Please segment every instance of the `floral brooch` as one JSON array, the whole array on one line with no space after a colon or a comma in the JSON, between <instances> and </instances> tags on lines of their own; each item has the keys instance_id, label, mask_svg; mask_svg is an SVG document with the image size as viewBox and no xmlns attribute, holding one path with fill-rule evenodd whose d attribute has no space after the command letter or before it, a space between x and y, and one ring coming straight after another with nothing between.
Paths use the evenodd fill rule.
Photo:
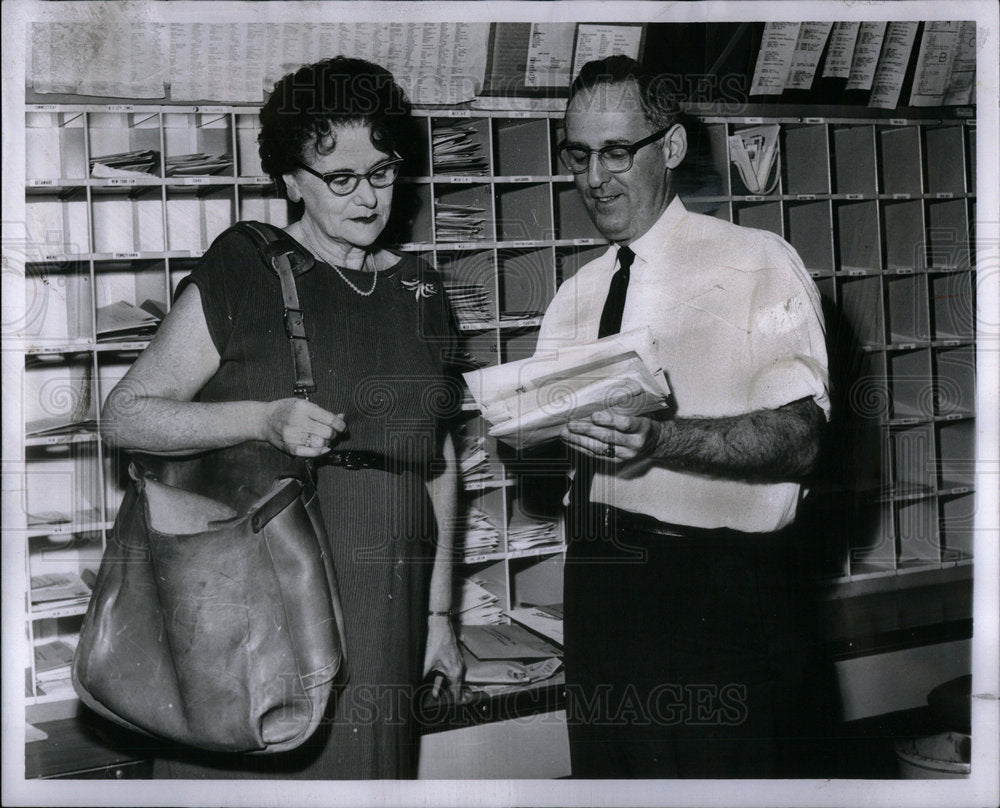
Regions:
<instances>
[{"instance_id":1,"label":"floral brooch","mask_svg":"<svg viewBox=\"0 0 1000 808\"><path fill-rule=\"evenodd\" d=\"M424 282L417 278L412 280L400 280L402 287L415 293L415 299L428 298L437 294L438 290L436 284L432 282Z\"/></svg>"}]
</instances>

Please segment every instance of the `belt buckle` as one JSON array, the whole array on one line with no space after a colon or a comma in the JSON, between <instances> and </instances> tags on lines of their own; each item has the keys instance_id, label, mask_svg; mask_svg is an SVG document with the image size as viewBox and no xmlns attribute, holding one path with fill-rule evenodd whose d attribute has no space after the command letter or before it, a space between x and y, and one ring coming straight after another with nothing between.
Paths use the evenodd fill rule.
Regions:
<instances>
[{"instance_id":1,"label":"belt buckle","mask_svg":"<svg viewBox=\"0 0 1000 808\"><path fill-rule=\"evenodd\" d=\"M341 465L348 470L358 470L365 467L364 461L352 452L345 452L341 454Z\"/></svg>"}]
</instances>

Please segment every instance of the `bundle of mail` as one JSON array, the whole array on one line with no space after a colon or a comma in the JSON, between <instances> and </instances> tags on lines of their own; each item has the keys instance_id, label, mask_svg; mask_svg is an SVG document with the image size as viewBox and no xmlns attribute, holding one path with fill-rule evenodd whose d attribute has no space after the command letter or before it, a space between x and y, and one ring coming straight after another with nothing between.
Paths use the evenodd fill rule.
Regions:
<instances>
[{"instance_id":1,"label":"bundle of mail","mask_svg":"<svg viewBox=\"0 0 1000 808\"><path fill-rule=\"evenodd\" d=\"M112 154L91 158L89 162L92 177L99 178L132 177L154 175L158 171L160 159L160 152L153 150L136 150L127 152Z\"/></svg>"},{"instance_id":2,"label":"bundle of mail","mask_svg":"<svg viewBox=\"0 0 1000 808\"><path fill-rule=\"evenodd\" d=\"M457 282L445 282L445 289L454 315L460 326L467 324L488 324L494 319L490 295L482 283L476 282L461 283Z\"/></svg>"},{"instance_id":3,"label":"bundle of mail","mask_svg":"<svg viewBox=\"0 0 1000 808\"><path fill-rule=\"evenodd\" d=\"M466 513L466 525L463 535L464 541L462 549L465 558L472 557L496 551L500 542L500 531L485 511L470 504Z\"/></svg>"},{"instance_id":4,"label":"bundle of mail","mask_svg":"<svg viewBox=\"0 0 1000 808\"><path fill-rule=\"evenodd\" d=\"M437 241L462 242L485 239L484 223L485 208L464 204L448 203L436 198L435 203L435 229Z\"/></svg>"},{"instance_id":5,"label":"bundle of mail","mask_svg":"<svg viewBox=\"0 0 1000 808\"><path fill-rule=\"evenodd\" d=\"M779 129L778 124L769 124L740 130L729 137L729 146L732 163L736 168L744 185L751 194L770 194L777 185L779 171L771 171L777 164L778 155Z\"/></svg>"},{"instance_id":6,"label":"bundle of mail","mask_svg":"<svg viewBox=\"0 0 1000 808\"><path fill-rule=\"evenodd\" d=\"M507 532L507 545L509 550L513 551L528 550L536 547L560 544L560 538L557 532L555 521L541 519L536 519L516 512L512 517Z\"/></svg>"},{"instance_id":7,"label":"bundle of mail","mask_svg":"<svg viewBox=\"0 0 1000 808\"><path fill-rule=\"evenodd\" d=\"M455 611L459 623L465 625L483 625L496 624L503 621L503 611L499 603L499 597L488 588L489 582L480 576L471 576L462 580L459 601Z\"/></svg>"},{"instance_id":8,"label":"bundle of mail","mask_svg":"<svg viewBox=\"0 0 1000 808\"><path fill-rule=\"evenodd\" d=\"M485 174L488 168L488 158L482 142L477 137L477 132L474 126L457 124L449 126L434 127L432 141L432 153L434 173L441 173L469 175L478 175Z\"/></svg>"},{"instance_id":9,"label":"bundle of mail","mask_svg":"<svg viewBox=\"0 0 1000 808\"><path fill-rule=\"evenodd\" d=\"M192 153L167 156L165 164L166 176L192 176L216 174L232 168L232 155L228 153L218 154Z\"/></svg>"},{"instance_id":10,"label":"bundle of mail","mask_svg":"<svg viewBox=\"0 0 1000 808\"><path fill-rule=\"evenodd\" d=\"M667 408L670 391L665 374L656 357L656 341L648 326L603 338L592 343L549 350L541 349L533 357L463 373L476 403L491 426L489 434L516 448L532 447L556 437L568 421L587 418L595 412L608 409L625 414L639 414Z\"/></svg>"},{"instance_id":11,"label":"bundle of mail","mask_svg":"<svg viewBox=\"0 0 1000 808\"><path fill-rule=\"evenodd\" d=\"M476 487L496 480L496 475L490 463L490 455L486 448L485 436L463 437L461 455L459 461L459 468L463 483L467 487Z\"/></svg>"}]
</instances>

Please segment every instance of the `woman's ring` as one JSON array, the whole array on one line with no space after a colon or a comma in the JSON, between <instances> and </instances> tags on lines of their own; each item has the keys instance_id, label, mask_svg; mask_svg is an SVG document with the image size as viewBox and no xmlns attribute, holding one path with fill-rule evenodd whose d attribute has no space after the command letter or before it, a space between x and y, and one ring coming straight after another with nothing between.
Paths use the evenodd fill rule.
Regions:
<instances>
[{"instance_id":1,"label":"woman's ring","mask_svg":"<svg viewBox=\"0 0 1000 808\"><path fill-rule=\"evenodd\" d=\"M606 457L613 458L616 456L616 450L614 444L608 443L604 452Z\"/></svg>"}]
</instances>

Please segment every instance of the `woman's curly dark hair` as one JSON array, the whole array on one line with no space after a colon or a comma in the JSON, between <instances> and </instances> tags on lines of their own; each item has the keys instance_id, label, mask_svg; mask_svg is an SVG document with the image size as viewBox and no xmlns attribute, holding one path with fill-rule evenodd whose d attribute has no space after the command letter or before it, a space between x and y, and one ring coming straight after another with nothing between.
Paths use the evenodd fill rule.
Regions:
<instances>
[{"instance_id":1,"label":"woman's curly dark hair","mask_svg":"<svg viewBox=\"0 0 1000 808\"><path fill-rule=\"evenodd\" d=\"M389 71L380 66L361 59L337 56L302 67L278 80L260 113L259 153L263 170L280 185L282 175L294 172L310 147L322 154L331 152L336 144L335 129L347 125L367 125L371 132L372 144L381 151L411 160L416 140L410 102Z\"/></svg>"}]
</instances>

